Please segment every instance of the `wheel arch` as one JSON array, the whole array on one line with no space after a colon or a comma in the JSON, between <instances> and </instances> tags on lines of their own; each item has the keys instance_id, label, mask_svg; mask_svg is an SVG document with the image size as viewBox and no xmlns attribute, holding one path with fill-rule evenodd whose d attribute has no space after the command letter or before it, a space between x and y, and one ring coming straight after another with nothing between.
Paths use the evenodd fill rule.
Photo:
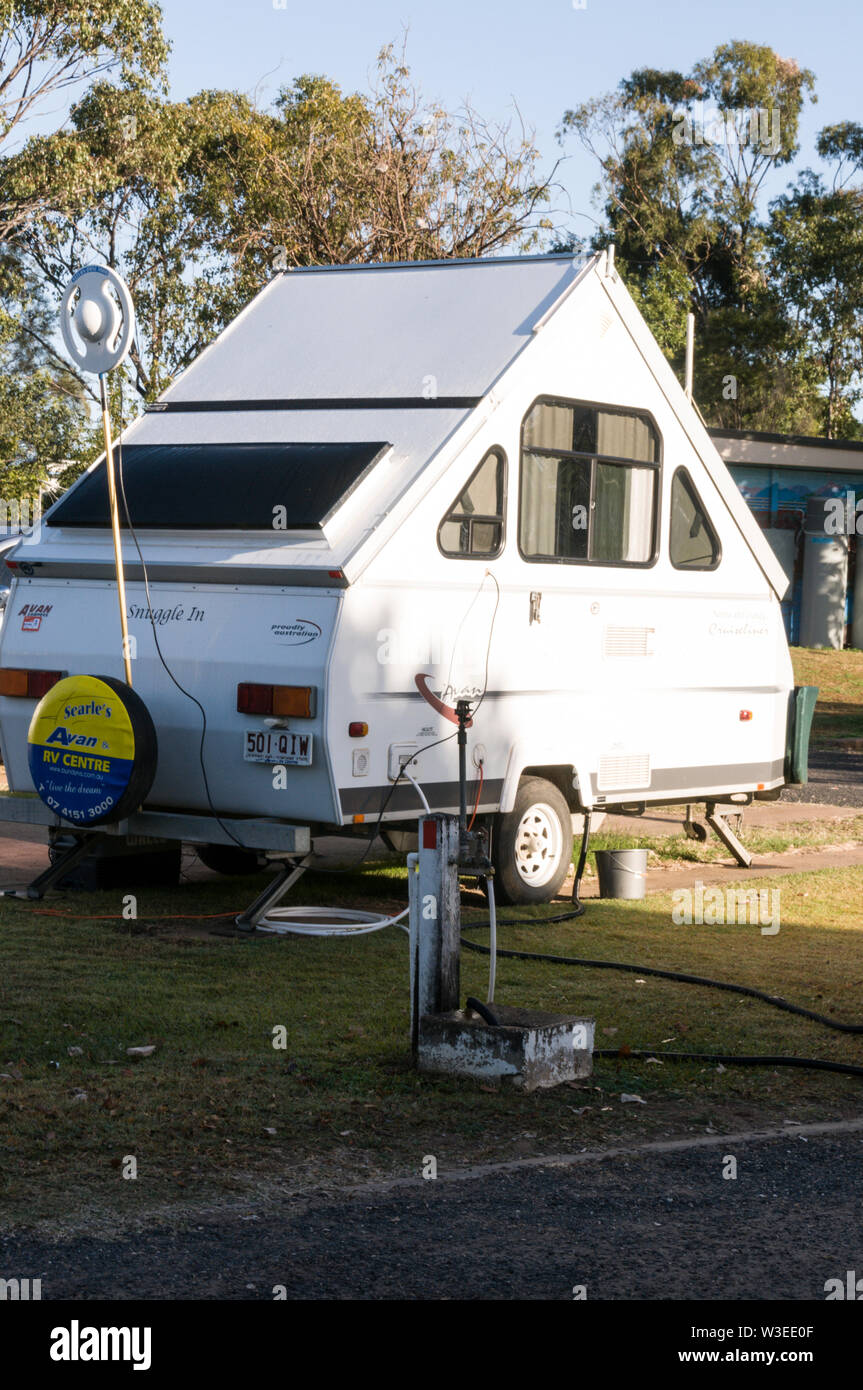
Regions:
<instances>
[{"instance_id":1,"label":"wheel arch","mask_svg":"<svg viewBox=\"0 0 863 1390\"><path fill-rule=\"evenodd\" d=\"M511 751L500 796L499 808L501 813L509 813L514 807L519 784L525 777L540 777L558 787L573 813L592 807L591 783L587 771L587 763L582 757L568 762L556 759L547 748L542 750L517 743ZM573 785L577 778L578 788Z\"/></svg>"}]
</instances>

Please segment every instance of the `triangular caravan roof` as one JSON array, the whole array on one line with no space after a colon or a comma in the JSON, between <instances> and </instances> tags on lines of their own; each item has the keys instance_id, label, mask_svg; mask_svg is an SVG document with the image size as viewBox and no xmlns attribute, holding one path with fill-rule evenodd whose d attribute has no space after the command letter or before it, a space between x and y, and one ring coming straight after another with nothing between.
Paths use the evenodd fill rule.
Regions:
<instances>
[{"instance_id":1,"label":"triangular caravan roof","mask_svg":"<svg viewBox=\"0 0 863 1390\"><path fill-rule=\"evenodd\" d=\"M284 272L270 283L161 398L170 407L196 398L224 402L248 400L412 400L432 391L438 399L480 398L530 340L535 326L577 278L584 263L570 255L307 268Z\"/></svg>"},{"instance_id":2,"label":"triangular caravan roof","mask_svg":"<svg viewBox=\"0 0 863 1390\"><path fill-rule=\"evenodd\" d=\"M354 573L385 540L384 514L393 515L433 458L441 458L473 431L492 401L505 397L515 360L543 340L540 330L561 312L578 313L579 289L595 276L687 435L769 583L781 596L788 581L704 428L605 252L586 260L568 255L300 269L282 273L269 284L123 436L136 445L284 443L352 443L367 439L390 442L387 496L375 498L371 534L368 515L327 554L297 547L291 564L344 565L352 556ZM201 563L237 563L245 552L251 563L284 565L271 548L237 539L231 558L211 548L202 535L195 549ZM59 535L42 533L56 555L65 548Z\"/></svg>"},{"instance_id":3,"label":"triangular caravan roof","mask_svg":"<svg viewBox=\"0 0 863 1390\"><path fill-rule=\"evenodd\" d=\"M414 473L477 405L589 274L596 275L697 453L769 583L780 596L787 590L787 578L703 425L605 252L587 261L567 255L313 268L285 272L275 279L168 390L155 410L181 416L187 404L217 406L222 439L232 404L255 402L258 409L233 416L230 427L240 439L259 436L267 404L302 404L302 420L292 411L291 438L357 438L357 423L350 406L364 410L366 430L371 423L368 412L382 406L399 462L404 463L403 480ZM434 410L418 412L409 407L419 397L434 403ZM150 442L148 430L135 441ZM173 438L180 420L172 419Z\"/></svg>"}]
</instances>

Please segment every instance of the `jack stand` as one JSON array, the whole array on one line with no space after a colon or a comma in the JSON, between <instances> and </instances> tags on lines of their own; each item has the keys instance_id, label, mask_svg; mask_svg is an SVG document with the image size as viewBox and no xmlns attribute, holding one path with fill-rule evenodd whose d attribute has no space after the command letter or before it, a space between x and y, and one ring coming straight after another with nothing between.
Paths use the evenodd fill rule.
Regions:
<instances>
[{"instance_id":1,"label":"jack stand","mask_svg":"<svg viewBox=\"0 0 863 1390\"><path fill-rule=\"evenodd\" d=\"M236 926L239 931L252 933L267 914L285 895L293 885L303 874L307 866L303 864L297 864L290 860L286 860L280 872L252 904L249 908L236 918Z\"/></svg>"},{"instance_id":2,"label":"jack stand","mask_svg":"<svg viewBox=\"0 0 863 1390\"><path fill-rule=\"evenodd\" d=\"M702 843L706 841L707 837L707 831L705 827L693 819L692 813L694 808L690 803L686 807L686 812L684 822L684 832L687 837L691 839Z\"/></svg>"},{"instance_id":3,"label":"jack stand","mask_svg":"<svg viewBox=\"0 0 863 1390\"><path fill-rule=\"evenodd\" d=\"M48 889L84 858L98 842L105 838L103 834L95 833L75 838L76 842L23 890L2 890L0 896L32 900L41 900Z\"/></svg>"},{"instance_id":4,"label":"jack stand","mask_svg":"<svg viewBox=\"0 0 863 1390\"><path fill-rule=\"evenodd\" d=\"M716 809L716 803L708 802L706 808L706 820L721 841L729 850L740 865L747 868L751 867L752 861L752 856L738 838L736 834ZM738 813L738 832L742 817Z\"/></svg>"}]
</instances>

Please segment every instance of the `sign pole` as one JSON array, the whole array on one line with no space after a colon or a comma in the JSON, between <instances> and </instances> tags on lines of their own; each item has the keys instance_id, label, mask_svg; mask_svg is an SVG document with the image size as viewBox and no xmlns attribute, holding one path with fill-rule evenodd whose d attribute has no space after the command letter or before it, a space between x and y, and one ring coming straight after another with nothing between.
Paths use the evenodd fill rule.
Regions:
<instances>
[{"instance_id":1,"label":"sign pole","mask_svg":"<svg viewBox=\"0 0 863 1390\"><path fill-rule=\"evenodd\" d=\"M125 676L127 684L132 687L132 675L127 617L127 609L120 526L112 441L105 374L100 372L99 377L106 458L109 502L122 636Z\"/></svg>"},{"instance_id":2,"label":"sign pole","mask_svg":"<svg viewBox=\"0 0 863 1390\"><path fill-rule=\"evenodd\" d=\"M79 269L72 277L63 294L60 309L60 322L63 339L78 370L98 375L104 435L107 482L123 649L123 660L126 684L133 687L121 534L106 379L108 373L123 362L131 348L135 330L134 305L127 285L116 271L106 266L88 265Z\"/></svg>"}]
</instances>

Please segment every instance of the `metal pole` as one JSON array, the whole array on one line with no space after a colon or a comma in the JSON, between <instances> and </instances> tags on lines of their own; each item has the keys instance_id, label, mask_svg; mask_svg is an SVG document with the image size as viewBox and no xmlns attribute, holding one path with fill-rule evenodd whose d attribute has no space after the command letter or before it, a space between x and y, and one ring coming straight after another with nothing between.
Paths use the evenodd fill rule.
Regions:
<instances>
[{"instance_id":1,"label":"metal pole","mask_svg":"<svg viewBox=\"0 0 863 1390\"><path fill-rule=\"evenodd\" d=\"M456 710L458 718L458 734L457 738L459 769L459 825L462 836L467 830L466 775L466 728L469 711L469 703L461 699L457 701Z\"/></svg>"},{"instance_id":2,"label":"metal pole","mask_svg":"<svg viewBox=\"0 0 863 1390\"><path fill-rule=\"evenodd\" d=\"M420 1019L425 1014L445 1013L458 1008L460 985L460 905L458 875L459 827L456 817L439 814L421 818L419 824L419 847L415 867L409 864L411 987L411 1029L414 1054L417 1049Z\"/></svg>"},{"instance_id":3,"label":"metal pole","mask_svg":"<svg viewBox=\"0 0 863 1390\"><path fill-rule=\"evenodd\" d=\"M694 349L694 338L695 316L691 312L687 314L686 335L685 391L688 400L692 401L693 391Z\"/></svg>"},{"instance_id":4,"label":"metal pole","mask_svg":"<svg viewBox=\"0 0 863 1390\"><path fill-rule=\"evenodd\" d=\"M116 484L114 468L113 453L105 374L100 372L99 377L105 446L109 501L117 583L117 587L123 645L123 654L126 683L131 687L133 683L130 657L125 584Z\"/></svg>"}]
</instances>

